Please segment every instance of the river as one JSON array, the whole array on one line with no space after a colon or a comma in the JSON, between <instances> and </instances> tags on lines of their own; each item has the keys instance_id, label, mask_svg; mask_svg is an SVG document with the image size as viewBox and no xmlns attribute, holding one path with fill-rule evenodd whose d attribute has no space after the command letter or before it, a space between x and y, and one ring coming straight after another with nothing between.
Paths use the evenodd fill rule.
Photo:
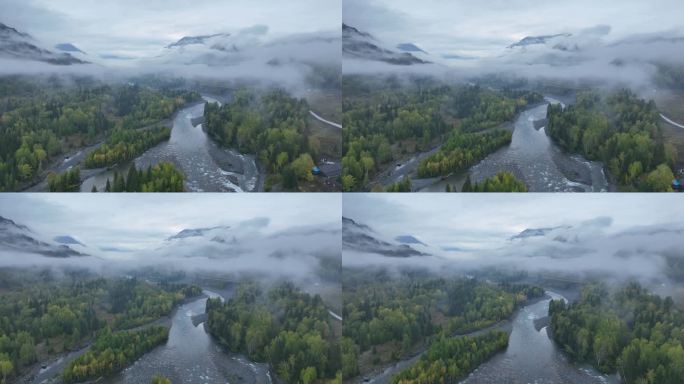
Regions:
<instances>
[{"instance_id":1,"label":"river","mask_svg":"<svg viewBox=\"0 0 684 384\"><path fill-rule=\"evenodd\" d=\"M212 291L204 290L204 296L181 305L174 310L170 320L170 329L168 341L143 356L122 372L98 381L107 384L132 383L149 384L155 375L165 376L175 383L205 384L209 383L252 384L272 384L272 378L267 364L253 362L241 355L231 353L216 343L201 324L195 327L192 320L193 316L205 313L207 297L224 297ZM68 363L87 351L87 347L81 350L65 355L43 369L31 380L25 379L20 381L35 384L62 383L58 376Z\"/></svg>"},{"instance_id":2,"label":"river","mask_svg":"<svg viewBox=\"0 0 684 384\"><path fill-rule=\"evenodd\" d=\"M208 137L201 124L197 126L192 126L191 119L202 116L204 112L204 103L199 103L179 110L174 116L170 139L148 150L134 160L137 168L144 168L162 161L171 161L182 170L186 177L186 189L193 192L237 192L258 191L262 189L262 179L254 156L240 153L232 149L221 148L212 140ZM126 174L131 162L126 162L108 170L82 170L86 177L81 186L81 192L90 192L94 184L98 190L104 190L107 179L112 179L115 171ZM206 102L219 103L219 101L207 96L202 96Z\"/></svg>"},{"instance_id":3,"label":"river","mask_svg":"<svg viewBox=\"0 0 684 384\"><path fill-rule=\"evenodd\" d=\"M550 97L546 97L546 103L532 107L520 113L515 120L511 144L491 154L468 171L473 182L480 182L502 171L510 171L526 184L530 192L603 192L609 190L609 185L600 162L589 161L578 155L571 155L564 152L552 142L545 132L545 127L535 128L535 122L545 120L548 104L556 104L561 102ZM416 179L413 184L422 192L444 192L447 183L460 189L468 173L453 174L445 179Z\"/></svg>"},{"instance_id":4,"label":"river","mask_svg":"<svg viewBox=\"0 0 684 384\"><path fill-rule=\"evenodd\" d=\"M519 310L512 323L512 328L507 349L481 365L467 378L460 383L465 384L503 383L518 384L534 383L539 384L558 384L565 383L582 384L605 383L619 383L616 377L602 375L589 366L574 364L557 346L548 336L546 326L538 332L533 321L547 316L550 299L546 299L524 307ZM557 293L547 291L547 295L554 299L566 299Z\"/></svg>"},{"instance_id":5,"label":"river","mask_svg":"<svg viewBox=\"0 0 684 384\"><path fill-rule=\"evenodd\" d=\"M537 384L592 384L596 383L613 384L619 383L616 377L602 375L589 366L575 364L562 352L548 336L546 326L537 332L535 325L535 319L540 319L547 316L550 299L565 299L562 295L547 290L547 298L522 307L515 314L512 320L495 325L484 330L476 331L466 335L475 336L494 329L510 331L509 345L505 351L496 355L491 359L481 365L465 379L460 383L465 384L489 384L493 383L524 384L532 383ZM385 384L391 381L392 376L409 367L420 359L420 353L387 368L381 373L374 377L362 382L377 384Z\"/></svg>"},{"instance_id":6,"label":"river","mask_svg":"<svg viewBox=\"0 0 684 384\"><path fill-rule=\"evenodd\" d=\"M203 325L194 326L191 317L205 313L206 298L201 298L178 307L173 317L168 340L166 344L146 354L125 370L118 374L101 381L108 384L129 383L149 384L155 375L160 374L168 378L174 383L229 383L268 384L272 382L267 364L255 363L250 361L243 356L230 353L216 343L205 330ZM220 297L217 293L205 290L205 294L210 297Z\"/></svg>"}]
</instances>

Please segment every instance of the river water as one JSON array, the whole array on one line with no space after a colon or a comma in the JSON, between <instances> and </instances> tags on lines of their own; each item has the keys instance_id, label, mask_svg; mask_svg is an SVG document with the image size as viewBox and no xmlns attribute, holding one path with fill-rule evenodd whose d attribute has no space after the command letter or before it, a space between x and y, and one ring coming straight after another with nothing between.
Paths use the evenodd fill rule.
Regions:
<instances>
[{"instance_id":1,"label":"river water","mask_svg":"<svg viewBox=\"0 0 684 384\"><path fill-rule=\"evenodd\" d=\"M261 186L259 171L254 156L242 154L232 149L221 148L203 132L202 124L194 127L191 122L192 118L203 116L204 110L204 102L180 110L175 116L169 140L161 143L147 151L134 160L137 168L146 168L161 161L168 161L172 162L183 171L186 177L186 189L193 192L238 192L259 190ZM107 171L94 172L85 170L81 173L94 173L81 184L81 192L90 192L94 184L100 190L104 190L106 182L108 178L112 180L115 171L126 174L130 165L130 161ZM221 104L218 100L203 95L204 101Z\"/></svg>"},{"instance_id":2,"label":"river water","mask_svg":"<svg viewBox=\"0 0 684 384\"><path fill-rule=\"evenodd\" d=\"M469 336L476 336L490 330L498 329L510 332L509 344L506 350L481 365L460 383L465 384L490 384L494 383L519 384L592 384L596 383L611 384L619 384L616 377L602 375L589 366L575 364L559 349L549 337L545 327L537 331L534 320L547 317L550 299L566 299L555 292L546 291L548 298L520 308L510 322L506 322L478 331L467 334ZM360 383L385 384L390 383L393 376L417 362L422 355L418 354L384 369L382 373L370 378L357 380Z\"/></svg>"},{"instance_id":3,"label":"river water","mask_svg":"<svg viewBox=\"0 0 684 384\"><path fill-rule=\"evenodd\" d=\"M530 192L598 192L607 191L609 186L601 163L589 161L577 155L569 155L553 144L545 132L545 127L535 128L535 122L546 118L548 103L557 104L558 100L548 97L545 103L528 109L520 113L515 121L511 144L493 153L474 166L470 168L469 173L472 180L477 183L502 171L510 171L526 184ZM447 183L460 189L466 177L466 173L452 175L444 180L438 179L426 182L416 181L417 185L428 184L419 190L426 192L444 192Z\"/></svg>"},{"instance_id":4,"label":"river water","mask_svg":"<svg viewBox=\"0 0 684 384\"><path fill-rule=\"evenodd\" d=\"M159 374L168 378L174 383L191 383L212 384L217 383L246 384L268 384L272 382L267 364L254 363L242 356L229 353L216 343L205 330L203 324L194 327L192 317L205 312L206 298L202 298L183 305L178 308L173 316L168 340L166 344L146 354L121 373L101 381L108 384L129 383L149 384L154 376ZM218 294L204 290L205 294L211 297L219 297Z\"/></svg>"},{"instance_id":5,"label":"river water","mask_svg":"<svg viewBox=\"0 0 684 384\"><path fill-rule=\"evenodd\" d=\"M229 352L216 343L205 330L204 323L194 326L191 317L205 313L207 297L219 297L223 300L232 294L232 290L222 292L222 296L212 291L204 290L205 296L181 305L174 311L170 320L170 329L168 341L143 356L123 371L112 376L99 380L98 383L113 384L127 383L140 384L149 384L154 376L159 375L167 377L174 383L203 384L225 383L234 384L273 384L272 378L267 364L253 362L241 355ZM32 377L26 377L18 381L22 383L41 384L62 384L59 375L67 364L89 350L89 346L78 351L70 353L58 359ZM164 322L156 322L152 325Z\"/></svg>"},{"instance_id":6,"label":"river water","mask_svg":"<svg viewBox=\"0 0 684 384\"><path fill-rule=\"evenodd\" d=\"M520 384L567 384L619 383L616 377L602 375L589 366L582 366L572 363L569 359L555 344L548 336L546 326L538 332L533 321L547 316L550 299L546 299L520 309L514 319L507 349L481 365L467 378L460 383L465 384L485 384L497 383ZM547 291L548 295L555 299L564 299L561 295Z\"/></svg>"}]
</instances>

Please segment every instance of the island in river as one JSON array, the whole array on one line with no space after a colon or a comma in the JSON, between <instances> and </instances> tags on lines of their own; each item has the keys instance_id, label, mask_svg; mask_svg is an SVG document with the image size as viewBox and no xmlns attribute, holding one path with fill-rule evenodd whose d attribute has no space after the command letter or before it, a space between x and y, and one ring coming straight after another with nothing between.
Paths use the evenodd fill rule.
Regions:
<instances>
[{"instance_id":1,"label":"island in river","mask_svg":"<svg viewBox=\"0 0 684 384\"><path fill-rule=\"evenodd\" d=\"M216 343L206 331L203 323L193 325L193 317L204 313L207 299L211 297L229 298L233 293L232 289L222 290L220 294L205 288L201 296L192 298L179 305L171 315L134 329L156 325L162 325L170 327L169 337L167 343L152 350L123 371L98 381L105 383L149 383L157 374L166 377L176 383L225 383L268 384L272 383L271 372L266 364L252 362L242 355L230 353ZM50 383L63 383L59 376L64 368L72 361L88 351L89 345L79 350L69 353L43 365L37 373L29 374L18 380L19 383L45 384Z\"/></svg>"},{"instance_id":2,"label":"island in river","mask_svg":"<svg viewBox=\"0 0 684 384\"><path fill-rule=\"evenodd\" d=\"M566 299L561 294L548 290L543 298L530 301L516 311L512 319L466 334L457 335L453 337L476 336L494 330L502 330L510 333L508 346L504 352L498 354L478 367L460 383L483 384L504 382L516 384L535 383L555 384L566 383L588 384L599 383L617 384L620 380L614 375L610 376L601 374L589 366L572 362L569 358L548 336L546 326L538 327L538 321L547 317L550 300ZM391 383L392 377L415 363L420 359L426 348L422 348L417 354L386 367L380 372L357 379L355 382L381 384Z\"/></svg>"},{"instance_id":3,"label":"island in river","mask_svg":"<svg viewBox=\"0 0 684 384\"><path fill-rule=\"evenodd\" d=\"M148 150L134 160L136 168L143 169L163 161L173 162L186 176L186 190L193 192L244 192L259 191L263 189L263 178L254 156L240 153L232 149L221 148L206 135L201 124L193 127L192 120L203 115L205 102L220 103L219 101L208 96L203 96L204 102L194 104L180 110L174 116L170 139ZM86 177L81 186L81 192L90 192L94 185L98 190L104 190L108 178L112 180L115 172L125 174L130 166L130 162L118 165L110 169L86 170L81 173Z\"/></svg>"},{"instance_id":4,"label":"island in river","mask_svg":"<svg viewBox=\"0 0 684 384\"><path fill-rule=\"evenodd\" d=\"M421 192L445 192L447 184L460 191L468 175L473 182L479 183L503 171L509 171L526 184L530 192L606 192L614 189L607 180L602 163L588 160L580 156L566 153L553 143L545 132L546 106L562 102L548 95L543 103L534 105L518 114L513 124L505 123L502 127L512 131L511 144L491 154L465 172L456 173L440 178L416 178L416 171L420 162L439 150L439 146L429 151L414 155L405 161L398 163L394 169L383 175L380 183L387 184L400 181L406 176L410 177L413 190Z\"/></svg>"}]
</instances>

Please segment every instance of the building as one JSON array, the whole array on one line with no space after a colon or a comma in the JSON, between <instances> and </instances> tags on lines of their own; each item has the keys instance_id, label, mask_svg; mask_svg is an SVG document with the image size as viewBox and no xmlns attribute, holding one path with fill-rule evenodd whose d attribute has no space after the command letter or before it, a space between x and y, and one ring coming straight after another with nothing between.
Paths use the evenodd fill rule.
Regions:
<instances>
[{"instance_id":1,"label":"building","mask_svg":"<svg viewBox=\"0 0 684 384\"><path fill-rule=\"evenodd\" d=\"M340 176L342 171L341 163L328 161L318 166L321 176L328 178L336 178Z\"/></svg>"},{"instance_id":2,"label":"building","mask_svg":"<svg viewBox=\"0 0 684 384\"><path fill-rule=\"evenodd\" d=\"M678 180L676 179L675 178L672 182L672 187L674 191L677 191L684 192L684 178Z\"/></svg>"}]
</instances>

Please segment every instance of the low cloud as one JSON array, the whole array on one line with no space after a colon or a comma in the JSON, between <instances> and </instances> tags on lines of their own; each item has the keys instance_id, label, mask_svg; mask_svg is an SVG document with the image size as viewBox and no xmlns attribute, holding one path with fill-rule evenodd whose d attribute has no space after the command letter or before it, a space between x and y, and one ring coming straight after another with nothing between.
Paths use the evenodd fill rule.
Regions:
<instances>
[{"instance_id":1,"label":"low cloud","mask_svg":"<svg viewBox=\"0 0 684 384\"><path fill-rule=\"evenodd\" d=\"M436 273L467 273L474 270L491 268L575 276L579 278L592 276L618 280L634 279L664 283L683 274L672 269L671 265L684 265L684 254L681 250L681 239L684 234L684 225L671 219L681 215L676 196L636 195L632 196L598 195L547 195L533 194L528 196L500 195L458 195L447 194L427 197L416 195L409 199L402 196L345 196L345 215L359 223L369 225L382 240L406 234L420 238L427 246L420 250L432 255L428 257L392 258L348 248L343 248L343 266L361 268L376 266L392 269L413 268L428 269ZM379 207L368 213L364 212L367 207Z\"/></svg>"}]
</instances>

